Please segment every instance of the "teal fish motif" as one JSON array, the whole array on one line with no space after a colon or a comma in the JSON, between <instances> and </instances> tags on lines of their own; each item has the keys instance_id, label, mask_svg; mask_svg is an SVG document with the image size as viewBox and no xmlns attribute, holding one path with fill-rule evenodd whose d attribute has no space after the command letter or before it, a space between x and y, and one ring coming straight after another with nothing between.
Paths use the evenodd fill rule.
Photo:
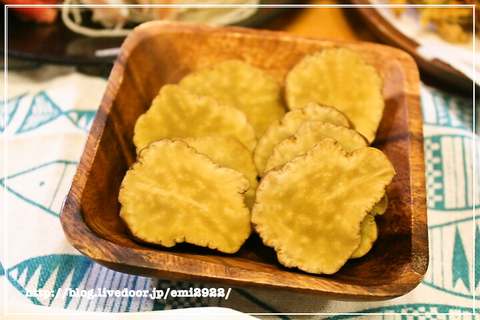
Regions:
<instances>
[{"instance_id":1,"label":"teal fish motif","mask_svg":"<svg viewBox=\"0 0 480 320\"><path fill-rule=\"evenodd\" d=\"M0 132L4 132L6 128L10 123L16 112L18 108L18 106L24 95L23 95L16 97L8 100L8 101L3 100L0 105Z\"/></svg>"},{"instance_id":2,"label":"teal fish motif","mask_svg":"<svg viewBox=\"0 0 480 320\"><path fill-rule=\"evenodd\" d=\"M7 278L11 284L34 303L38 305L59 307L66 309L93 312L134 312L152 310L154 301L143 293L147 291L151 292L155 280L153 279L120 273L102 266L83 256L63 254L55 254L32 258L24 261L7 270ZM47 292L49 296L33 296L31 292ZM142 296L132 295L131 292L142 291ZM114 294L114 292L127 293L120 296Z\"/></svg>"},{"instance_id":3,"label":"teal fish motif","mask_svg":"<svg viewBox=\"0 0 480 320\"><path fill-rule=\"evenodd\" d=\"M115 296L112 292L126 290L132 291L145 290L152 291L152 279L119 273L104 267L83 256L77 255L58 254L35 257L24 261L7 270L7 276L10 283L36 305L61 307L65 309L95 312L134 312L151 310L154 302L149 297ZM31 292L49 292L49 297L39 296L33 296Z\"/></svg>"},{"instance_id":4,"label":"teal fish motif","mask_svg":"<svg viewBox=\"0 0 480 320\"><path fill-rule=\"evenodd\" d=\"M10 176L6 179L0 179L0 185L7 188L8 191L27 202L53 215L58 217L63 197L66 193L73 177L78 163L70 161L58 160L40 165L30 169Z\"/></svg>"},{"instance_id":5,"label":"teal fish motif","mask_svg":"<svg viewBox=\"0 0 480 320\"><path fill-rule=\"evenodd\" d=\"M4 276L5 275L5 271L3 267L2 263L0 263L0 276Z\"/></svg>"},{"instance_id":6,"label":"teal fish motif","mask_svg":"<svg viewBox=\"0 0 480 320\"><path fill-rule=\"evenodd\" d=\"M37 128L49 122L54 120L62 115L62 111L48 96L45 92L42 92L33 97L31 105L28 113L19 129L17 130L17 134L32 130Z\"/></svg>"},{"instance_id":7,"label":"teal fish motif","mask_svg":"<svg viewBox=\"0 0 480 320\"><path fill-rule=\"evenodd\" d=\"M7 270L7 278L11 284L32 301L34 304L50 306L55 297L55 295L61 287L67 286L71 288L78 288L86 271L93 262L85 257L78 255L62 255L51 255L36 257L22 262ZM27 290L47 290L54 293L47 299L42 299L29 294ZM71 299L68 295L65 304L67 306Z\"/></svg>"},{"instance_id":8,"label":"teal fish motif","mask_svg":"<svg viewBox=\"0 0 480 320\"><path fill-rule=\"evenodd\" d=\"M476 223L474 231L473 224L473 217L469 217L432 226L429 227L430 250L430 260L436 262L430 264L428 271L422 283L438 290L457 296L472 299L480 292L478 276L479 270L479 259L478 254L480 245L479 230L480 215L475 217ZM445 239L454 239L453 246L445 246ZM472 243L473 233L476 232L476 240L474 244ZM473 250L472 245L475 246L475 259L473 256ZM471 280L475 273L475 283Z\"/></svg>"},{"instance_id":9,"label":"teal fish motif","mask_svg":"<svg viewBox=\"0 0 480 320\"><path fill-rule=\"evenodd\" d=\"M108 290L114 290L118 291L131 290L151 291L155 280L149 278L119 273L94 263L88 271L87 271L80 287L82 289L93 291L97 296L92 299L84 297L74 297L70 304L73 309L97 312L134 312L152 310L154 301L147 296L143 295L140 297L125 296L117 297L108 293ZM106 291L101 291L105 288Z\"/></svg>"},{"instance_id":10,"label":"teal fish motif","mask_svg":"<svg viewBox=\"0 0 480 320\"><path fill-rule=\"evenodd\" d=\"M465 249L457 226L455 233L454 248L453 253L452 266L451 266L453 278L452 279L452 287L455 287L457 281L463 281L463 283L468 290L470 290L470 279L469 264L468 259L466 255Z\"/></svg>"},{"instance_id":11,"label":"teal fish motif","mask_svg":"<svg viewBox=\"0 0 480 320\"><path fill-rule=\"evenodd\" d=\"M32 98L30 108L21 125L16 132L18 134L33 130L38 128L62 116L66 117L77 127L82 130L87 131L89 130L96 111L92 110L69 110L64 112L45 92L40 92Z\"/></svg>"},{"instance_id":12,"label":"teal fish motif","mask_svg":"<svg viewBox=\"0 0 480 320\"><path fill-rule=\"evenodd\" d=\"M96 113L96 111L88 111L75 110L71 110L64 112L64 114L76 127L88 132L90 129L93 120Z\"/></svg>"}]
</instances>

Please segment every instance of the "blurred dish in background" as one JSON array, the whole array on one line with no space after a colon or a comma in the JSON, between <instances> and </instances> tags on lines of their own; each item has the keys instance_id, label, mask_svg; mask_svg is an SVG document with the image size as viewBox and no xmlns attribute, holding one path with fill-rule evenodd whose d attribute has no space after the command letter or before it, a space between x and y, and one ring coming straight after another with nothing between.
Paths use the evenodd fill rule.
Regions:
<instances>
[{"instance_id":1,"label":"blurred dish in background","mask_svg":"<svg viewBox=\"0 0 480 320\"><path fill-rule=\"evenodd\" d=\"M143 22L154 20L172 20L223 25L231 25L249 18L257 12L260 0L231 0L228 5L243 5L239 7L209 7L207 6L226 4L221 0L133 0L129 1L123 0L65 0L65 4L71 5L61 8L61 14L63 23L74 32L93 37L108 36L126 36L132 31L132 27ZM92 11L91 22L98 23L96 27L88 26L89 20L86 25L81 16L82 11ZM124 5L124 7L99 7L83 8L74 5L117 5ZM186 5L205 5L205 7L190 7Z\"/></svg>"},{"instance_id":2,"label":"blurred dish in background","mask_svg":"<svg viewBox=\"0 0 480 320\"><path fill-rule=\"evenodd\" d=\"M33 7L12 7L11 9L13 13L21 19L27 21L34 21L38 23L46 24L50 24L54 22L57 18L58 14L58 9L54 7L49 7L49 5L57 5L59 0L0 0L0 3L11 5L36 5ZM37 6L41 5L42 7Z\"/></svg>"},{"instance_id":3,"label":"blurred dish in background","mask_svg":"<svg viewBox=\"0 0 480 320\"><path fill-rule=\"evenodd\" d=\"M388 0L351 0L353 4L364 5L370 5L356 8L371 29L383 42L400 48L410 53L415 59L421 71L430 76L445 82L455 88L467 92L471 92L473 88L473 82L475 78L477 85L480 80L480 70L476 70L474 63L474 58L479 58L480 48L474 37L473 23L469 32L463 32L465 18L459 18L467 10L473 14L474 7L459 6L444 8L445 10L439 12L430 7L424 12L413 7L397 8L385 6L392 3ZM462 33L455 27L457 36L451 36L448 40L439 33L438 24L440 14L445 17L449 9L455 18L444 18L443 25L448 20L451 25L444 29L450 29L454 21L462 21ZM380 6L372 8L371 4ZM452 42L454 38L461 41ZM455 10L462 8L462 12Z\"/></svg>"},{"instance_id":4,"label":"blurred dish in background","mask_svg":"<svg viewBox=\"0 0 480 320\"><path fill-rule=\"evenodd\" d=\"M256 8L255 4L277 4L281 5L299 3L294 0L235 0L228 3L233 5L244 4L249 5L244 7L222 8L204 8L172 7L162 8L170 10L156 10L152 6L143 8L143 13L141 7L131 8L127 11L121 10L108 14L121 15L108 22L99 14L86 9L70 11L71 7L57 15L55 21L48 23L37 23L21 18L9 7L7 25L3 14L0 18L2 27L1 38L3 44L5 34L4 25L8 27L8 55L52 63L89 64L109 63L114 60L125 37L129 33L130 29L148 17L155 18L159 15L166 19L225 25L233 25L256 28L260 27L288 9L280 7L271 6L260 8ZM72 28L67 27L61 16L66 14L73 15L67 19L76 26ZM192 3L192 0L161 0L165 2L179 4ZM197 2L202 4L213 5L221 0L203 0ZM34 10L32 18L36 19L44 13ZM57 0L27 0L31 3L37 3ZM16 1L18 5L23 0L0 0L9 3ZM124 1L122 0L100 0L104 1ZM99 0L87 0L93 3ZM151 0L136 0L146 2ZM5 51L2 45L1 52ZM97 20L102 19L103 24Z\"/></svg>"},{"instance_id":5,"label":"blurred dish in background","mask_svg":"<svg viewBox=\"0 0 480 320\"><path fill-rule=\"evenodd\" d=\"M11 7L12 12L22 20L35 22L43 24L51 24L55 22L60 10L63 23L72 31L89 36L125 36L131 31L131 27L147 21L156 20L173 20L224 25L232 24L247 19L257 11L260 0L231 0L227 3L221 0L0 0L1 3L12 5L35 5L31 7ZM84 19L81 14L86 11L91 13L88 19ZM222 5L225 7L211 7ZM92 26L91 23L97 24Z\"/></svg>"},{"instance_id":6,"label":"blurred dish in background","mask_svg":"<svg viewBox=\"0 0 480 320\"><path fill-rule=\"evenodd\" d=\"M480 4L480 0L388 0L388 3L394 5L425 5L425 7L416 7L412 9L417 11L419 21L422 28L430 30L439 34L441 38L449 42L456 43L467 43L471 42L473 34L473 26L477 31L478 25L478 8L473 9L463 5L476 5ZM405 7L393 7L392 10L397 17L401 18L407 8ZM474 23L474 12L476 18ZM442 4L442 8L437 6Z\"/></svg>"}]
</instances>

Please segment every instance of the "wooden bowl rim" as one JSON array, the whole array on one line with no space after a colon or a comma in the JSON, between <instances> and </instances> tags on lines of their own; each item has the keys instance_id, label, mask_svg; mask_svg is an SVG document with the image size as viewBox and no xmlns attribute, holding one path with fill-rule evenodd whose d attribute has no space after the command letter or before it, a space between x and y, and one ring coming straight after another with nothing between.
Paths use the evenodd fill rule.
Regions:
<instances>
[{"instance_id":1,"label":"wooden bowl rim","mask_svg":"<svg viewBox=\"0 0 480 320\"><path fill-rule=\"evenodd\" d=\"M384 45L350 41L327 40L311 37L299 36L277 31L256 30L240 27L222 27L180 22L151 21L140 25L126 38L110 75L105 93L89 134L86 145L95 146L91 149L85 149L80 161L71 187L62 207L60 218L67 240L79 251L99 263L113 269L119 264L128 265L135 260L136 274L142 276L151 276L161 271L175 279L178 274L187 274L194 280L232 285L238 287L261 287L275 290L280 289L309 294L315 294L337 299L356 300L380 300L393 298L406 294L417 286L425 275L428 265L428 248L426 207L422 207L421 202L425 203L425 172L421 170L413 171L411 176L412 192L412 204L420 204L420 210L412 210L412 244L411 261L403 275L393 282L378 286L365 286L352 283L333 283L331 278L313 275L309 276L310 282L296 285L267 281L252 283L248 275L240 277L241 273L238 267L218 265L213 262L193 260L199 265L197 273L183 266L191 266L192 260L181 256L176 256L176 265L154 265L152 261L170 257L174 253L158 251L153 252L148 248L142 250L122 246L104 239L97 234L85 223L81 210L82 195L105 128L105 124L122 81L126 63L134 47L152 34L152 29L157 33L191 32L206 33L235 33L239 36L280 38L284 41L311 41L339 45L368 46L375 50L387 50L404 57L407 64L416 68L414 60L406 53L401 50ZM422 128L423 124L421 117L410 117L411 113L418 114L419 103L419 78L417 72L416 79L406 79L407 108L409 135L412 128ZM416 139L410 139L410 159L413 167L424 168L423 144ZM124 256L118 257L110 254L121 247ZM214 271L207 275L201 273L203 265ZM269 279L267 271L264 279ZM422 156L412 157L413 153ZM79 239L78 234L83 235Z\"/></svg>"}]
</instances>

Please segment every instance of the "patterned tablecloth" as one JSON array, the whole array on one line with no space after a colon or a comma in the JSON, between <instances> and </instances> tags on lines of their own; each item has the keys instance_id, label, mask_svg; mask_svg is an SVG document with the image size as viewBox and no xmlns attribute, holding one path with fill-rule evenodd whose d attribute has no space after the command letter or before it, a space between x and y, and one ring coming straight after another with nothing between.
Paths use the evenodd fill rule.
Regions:
<instances>
[{"instance_id":1,"label":"patterned tablecloth","mask_svg":"<svg viewBox=\"0 0 480 320\"><path fill-rule=\"evenodd\" d=\"M73 67L30 64L8 68L8 97L1 103L0 122L1 151L0 182L2 193L2 225L5 231L4 244L0 246L0 296L7 295L9 301L75 310L105 312L127 312L210 306L231 308L258 317L293 319L300 313L308 313L310 318L335 319L373 318L372 314L395 319L480 319L480 306L475 297L480 291L479 149L478 136L473 134L475 108L472 99L456 97L422 85L421 95L424 119L425 151L427 182L430 253L431 260L428 272L422 283L410 293L402 297L382 302L344 302L255 290L231 289L228 299L214 298L183 298L153 299L128 295L134 290L205 288L204 284L172 281L165 279L154 279L119 273L101 266L80 254L66 240L59 222L59 211L72 179L90 127L106 84L106 78L88 76L78 72ZM118 290L120 297L107 294L107 290ZM99 294L92 298L87 294L92 291ZM3 88L5 77L2 71L1 83ZM50 296L51 291L61 294Z\"/></svg>"}]
</instances>

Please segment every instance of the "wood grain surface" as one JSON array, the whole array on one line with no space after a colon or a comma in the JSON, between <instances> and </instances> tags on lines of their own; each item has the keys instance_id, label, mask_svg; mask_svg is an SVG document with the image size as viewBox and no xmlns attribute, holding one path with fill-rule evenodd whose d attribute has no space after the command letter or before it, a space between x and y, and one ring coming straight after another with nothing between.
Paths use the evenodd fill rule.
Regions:
<instances>
[{"instance_id":1,"label":"wood grain surface","mask_svg":"<svg viewBox=\"0 0 480 320\"><path fill-rule=\"evenodd\" d=\"M320 39L294 36L285 33L230 27L220 27L170 22L149 22L137 28L126 40L110 76L106 91L97 114L75 177L61 213L61 223L67 238L75 248L98 263L118 271L144 276L202 282L237 287L251 287L317 295L333 299L360 300L377 300L393 298L407 293L419 284L427 269L428 249L422 123L422 116L419 97L419 74L414 60L403 51L377 44L341 41L324 41ZM373 248L365 257L349 261L338 273L328 276L314 275L281 266L277 261L274 250L264 246L257 235L253 235L236 255L228 255L190 245L178 245L170 249L141 244L132 240L119 218L120 205L117 199L120 185L127 170L135 161L135 148L132 141L135 120L147 110L162 85L176 82L188 73L199 68L230 59L241 59L268 72L283 82L285 75L304 55L324 47L348 46L377 68L384 80L385 111L374 146L382 150L391 160L397 173L387 192L390 204L386 213L378 219L379 237Z\"/></svg>"}]
</instances>

